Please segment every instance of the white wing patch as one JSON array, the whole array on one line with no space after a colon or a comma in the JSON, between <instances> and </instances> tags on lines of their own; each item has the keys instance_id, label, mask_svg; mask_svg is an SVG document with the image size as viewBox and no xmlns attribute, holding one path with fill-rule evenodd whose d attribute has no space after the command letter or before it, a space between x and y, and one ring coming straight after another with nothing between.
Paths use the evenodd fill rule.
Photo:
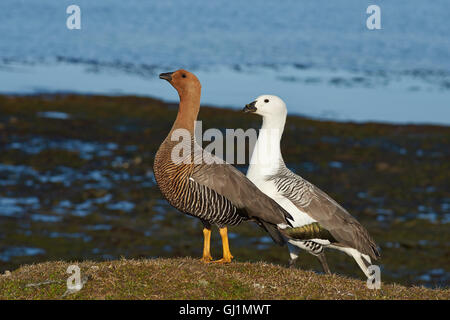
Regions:
<instances>
[{"instance_id":1,"label":"white wing patch","mask_svg":"<svg viewBox=\"0 0 450 320\"><path fill-rule=\"evenodd\" d=\"M278 196L272 198L281 206L281 207L290 213L294 220L290 219L288 220L290 220L293 227L301 227L318 221L312 218L306 213L302 211L296 206L288 199L280 194L276 195Z\"/></svg>"},{"instance_id":2,"label":"white wing patch","mask_svg":"<svg viewBox=\"0 0 450 320\"><path fill-rule=\"evenodd\" d=\"M252 179L252 181L261 191L274 200L284 209L292 215L293 219L289 219L293 227L300 227L317 221L312 218L306 213L302 211L287 198L278 190L274 181L273 180L259 179ZM279 227L283 229L289 226L285 224L280 224Z\"/></svg>"}]
</instances>

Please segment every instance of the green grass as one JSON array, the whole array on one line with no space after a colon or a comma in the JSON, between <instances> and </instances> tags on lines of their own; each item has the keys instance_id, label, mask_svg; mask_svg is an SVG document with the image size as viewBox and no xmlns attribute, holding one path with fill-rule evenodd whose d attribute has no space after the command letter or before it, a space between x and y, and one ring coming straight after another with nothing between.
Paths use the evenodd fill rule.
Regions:
<instances>
[{"instance_id":1,"label":"green grass","mask_svg":"<svg viewBox=\"0 0 450 320\"><path fill-rule=\"evenodd\" d=\"M382 284L381 290L369 290L364 281L348 278L338 275L323 275L310 271L288 268L262 262L234 262L228 265L208 264L189 258L176 258L170 259L119 260L100 262L85 261L81 262L49 262L23 266L10 274L0 276L0 299L176 299L343 299L450 299L450 289L427 289L423 287L407 287L395 284ZM80 291L63 297L66 290L66 281L69 276L66 271L70 264L77 264L81 270L81 276L89 279ZM39 283L50 280L55 282L30 287L26 285Z\"/></svg>"}]
</instances>

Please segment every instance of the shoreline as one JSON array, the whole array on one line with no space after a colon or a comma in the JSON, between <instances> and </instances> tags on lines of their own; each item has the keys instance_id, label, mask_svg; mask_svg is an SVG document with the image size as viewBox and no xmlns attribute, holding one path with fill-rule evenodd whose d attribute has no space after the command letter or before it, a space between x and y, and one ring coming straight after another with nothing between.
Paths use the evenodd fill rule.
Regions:
<instances>
[{"instance_id":1,"label":"shoreline","mask_svg":"<svg viewBox=\"0 0 450 320\"><path fill-rule=\"evenodd\" d=\"M287 104L289 113L323 120L366 122L384 122L396 124L416 123L425 124L450 125L450 110L447 106L450 99L450 90L445 86L446 79L427 79L428 75L417 75L413 73L401 75L376 75L366 73L285 66L274 68L263 66L252 66L244 68L236 68L223 66L196 69L195 71L202 83L202 104L211 105L238 110L251 100L262 94L272 94L280 96ZM129 96L154 97L167 102L176 101L177 95L158 78L158 73L168 70L154 67L142 74L112 66L100 66L81 63L59 62L55 63L29 65L17 63L0 64L0 79L5 79L0 94L9 94L70 93L85 95Z\"/></svg>"},{"instance_id":2,"label":"shoreline","mask_svg":"<svg viewBox=\"0 0 450 320\"><path fill-rule=\"evenodd\" d=\"M179 101L173 100L165 100L154 96L148 95L119 94L115 95L90 93L83 93L71 91L54 92L50 91L48 92L24 93L4 93L0 92L0 97L34 98L47 97L63 97L77 96L89 98L96 98L94 97L105 98L142 99L146 99L158 101L169 106L177 106ZM312 117L304 114L294 113L288 113L287 117L308 120L325 123L347 124L360 125L400 126L411 127L425 127L448 128L450 127L450 125L438 123L414 123L416 122L406 123L388 122L367 120L363 121L347 120L343 120ZM208 108L236 112L240 112L239 108L228 107L201 103L201 109Z\"/></svg>"}]
</instances>

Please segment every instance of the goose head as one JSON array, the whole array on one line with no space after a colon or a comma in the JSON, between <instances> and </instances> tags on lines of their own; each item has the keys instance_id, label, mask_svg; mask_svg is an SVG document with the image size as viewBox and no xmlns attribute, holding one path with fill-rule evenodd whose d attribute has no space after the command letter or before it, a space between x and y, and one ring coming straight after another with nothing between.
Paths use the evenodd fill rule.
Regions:
<instances>
[{"instance_id":1,"label":"goose head","mask_svg":"<svg viewBox=\"0 0 450 320\"><path fill-rule=\"evenodd\" d=\"M287 110L286 105L282 99L276 96L272 95L261 95L252 102L246 105L243 110L246 113L253 113L259 115L263 117L276 118L282 117L285 118L287 114Z\"/></svg>"}]
</instances>

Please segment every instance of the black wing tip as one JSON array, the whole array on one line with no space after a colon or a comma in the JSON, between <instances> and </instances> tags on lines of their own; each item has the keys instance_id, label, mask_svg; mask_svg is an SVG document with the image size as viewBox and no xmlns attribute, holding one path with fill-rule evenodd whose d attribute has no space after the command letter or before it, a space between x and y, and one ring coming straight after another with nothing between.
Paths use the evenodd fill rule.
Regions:
<instances>
[{"instance_id":1,"label":"black wing tip","mask_svg":"<svg viewBox=\"0 0 450 320\"><path fill-rule=\"evenodd\" d=\"M381 258L381 255L377 247L374 246L373 248L372 246L373 258L377 260L377 259Z\"/></svg>"},{"instance_id":2,"label":"black wing tip","mask_svg":"<svg viewBox=\"0 0 450 320\"><path fill-rule=\"evenodd\" d=\"M286 244L286 240L285 239L282 235L279 229L274 225L268 223L264 221L260 220L261 224L262 227L267 231L274 242L281 246L283 246Z\"/></svg>"},{"instance_id":3,"label":"black wing tip","mask_svg":"<svg viewBox=\"0 0 450 320\"><path fill-rule=\"evenodd\" d=\"M280 207L285 218L286 223L291 227L293 227L292 223L290 223L292 222L288 220L290 219L291 220L293 221L294 220L291 214L283 208L280 205Z\"/></svg>"}]
</instances>

